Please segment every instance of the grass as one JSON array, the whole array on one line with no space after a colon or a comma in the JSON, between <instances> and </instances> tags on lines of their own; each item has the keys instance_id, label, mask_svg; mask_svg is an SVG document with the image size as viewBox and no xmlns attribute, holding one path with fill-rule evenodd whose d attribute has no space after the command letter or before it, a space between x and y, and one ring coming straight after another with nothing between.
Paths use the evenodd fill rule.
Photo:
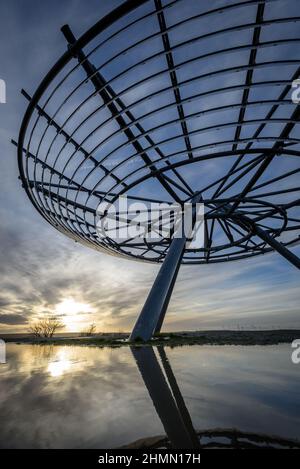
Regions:
<instances>
[{"instance_id":1,"label":"grass","mask_svg":"<svg viewBox=\"0 0 300 469\"><path fill-rule=\"evenodd\" d=\"M290 343L295 339L300 338L300 330L269 330L267 331L205 331L166 333L158 334L149 341L145 342L139 340L132 342L128 341L129 334L122 333L118 334L100 334L90 337L54 337L50 339L36 338L29 335L21 338L15 337L9 338L5 338L6 342L15 342L21 344L58 345L74 345L104 347L124 347L133 346L137 347L144 346L165 346L172 347L202 345L274 345L282 343Z\"/></svg>"}]
</instances>

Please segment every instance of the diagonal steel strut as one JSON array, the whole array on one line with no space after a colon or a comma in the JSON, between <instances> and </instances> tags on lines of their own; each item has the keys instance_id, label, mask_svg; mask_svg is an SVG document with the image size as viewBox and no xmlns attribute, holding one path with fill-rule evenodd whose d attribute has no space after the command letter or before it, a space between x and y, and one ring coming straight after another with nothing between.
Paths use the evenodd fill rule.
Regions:
<instances>
[{"instance_id":1,"label":"diagonal steel strut","mask_svg":"<svg viewBox=\"0 0 300 469\"><path fill-rule=\"evenodd\" d=\"M181 199L166 180L166 178L159 172L146 152L132 131L128 126L112 99L115 94L110 85L107 84L104 78L89 61L82 50L78 50L75 55L94 87L101 97L118 124L130 142L149 168L151 172L154 172L157 179L176 202L181 203ZM68 24L60 28L71 47L76 43L76 39Z\"/></svg>"},{"instance_id":2,"label":"diagonal steel strut","mask_svg":"<svg viewBox=\"0 0 300 469\"><path fill-rule=\"evenodd\" d=\"M234 217L235 222L240 223L243 228L243 225L249 226L253 229L253 233L255 234L268 244L276 251L297 268L300 269L300 258L298 257L273 237L266 231L264 230L256 223L248 217L244 215L240 212L236 210Z\"/></svg>"}]
</instances>

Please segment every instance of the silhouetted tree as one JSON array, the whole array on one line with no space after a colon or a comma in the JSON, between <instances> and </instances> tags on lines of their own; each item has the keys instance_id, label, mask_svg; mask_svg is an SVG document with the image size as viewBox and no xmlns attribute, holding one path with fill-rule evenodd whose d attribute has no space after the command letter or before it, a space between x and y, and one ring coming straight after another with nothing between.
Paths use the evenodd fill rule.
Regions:
<instances>
[{"instance_id":1,"label":"silhouetted tree","mask_svg":"<svg viewBox=\"0 0 300 469\"><path fill-rule=\"evenodd\" d=\"M63 324L58 318L54 317L48 317L35 322L30 325L29 331L36 337L52 338L55 332L59 329L63 327Z\"/></svg>"},{"instance_id":2,"label":"silhouetted tree","mask_svg":"<svg viewBox=\"0 0 300 469\"><path fill-rule=\"evenodd\" d=\"M95 334L96 332L96 327L95 323L92 323L88 328L88 329L81 332L81 336L91 336Z\"/></svg>"}]
</instances>

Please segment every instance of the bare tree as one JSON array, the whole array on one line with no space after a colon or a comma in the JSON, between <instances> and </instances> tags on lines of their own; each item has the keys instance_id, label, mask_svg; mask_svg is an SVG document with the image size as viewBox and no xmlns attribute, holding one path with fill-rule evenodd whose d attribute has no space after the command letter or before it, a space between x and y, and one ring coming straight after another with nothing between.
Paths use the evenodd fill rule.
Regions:
<instances>
[{"instance_id":1,"label":"bare tree","mask_svg":"<svg viewBox=\"0 0 300 469\"><path fill-rule=\"evenodd\" d=\"M41 328L40 323L32 323L29 328L29 332L32 334L36 337L40 337L42 336L42 332Z\"/></svg>"},{"instance_id":2,"label":"bare tree","mask_svg":"<svg viewBox=\"0 0 300 469\"><path fill-rule=\"evenodd\" d=\"M59 329L63 327L63 324L58 318L54 317L48 317L31 324L29 329L30 333L31 333L36 337L52 338L55 332Z\"/></svg>"},{"instance_id":3,"label":"bare tree","mask_svg":"<svg viewBox=\"0 0 300 469\"><path fill-rule=\"evenodd\" d=\"M88 329L81 332L81 336L91 336L95 334L96 332L96 327L95 323L92 323L88 328Z\"/></svg>"}]
</instances>

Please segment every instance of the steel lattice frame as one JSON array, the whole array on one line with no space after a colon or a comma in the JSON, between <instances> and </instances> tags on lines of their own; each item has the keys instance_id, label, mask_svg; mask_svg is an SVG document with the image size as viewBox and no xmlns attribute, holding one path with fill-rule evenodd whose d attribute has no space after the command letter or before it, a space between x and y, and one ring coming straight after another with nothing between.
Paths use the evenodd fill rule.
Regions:
<instances>
[{"instance_id":1,"label":"steel lattice frame","mask_svg":"<svg viewBox=\"0 0 300 469\"><path fill-rule=\"evenodd\" d=\"M67 25L61 29L68 43L67 50L46 76L32 98L22 90L29 103L20 131L18 146L20 178L31 201L44 218L59 230L75 240L99 250L142 261L161 262L166 259L171 241L163 237L154 243L143 239L129 239L118 243L109 238L99 239L95 228L96 210L101 201L115 202L121 194L134 201L152 202L183 203L199 197L205 205L205 245L196 249L184 249L177 262L187 264L204 264L248 258L276 250L299 268L300 260L287 248L299 242L299 162L300 150L299 128L300 106L291 100L292 82L300 77L299 4L294 0L254 0L217 2L217 8L210 2L147 0L129 0L103 18L77 40Z\"/></svg>"}]
</instances>

